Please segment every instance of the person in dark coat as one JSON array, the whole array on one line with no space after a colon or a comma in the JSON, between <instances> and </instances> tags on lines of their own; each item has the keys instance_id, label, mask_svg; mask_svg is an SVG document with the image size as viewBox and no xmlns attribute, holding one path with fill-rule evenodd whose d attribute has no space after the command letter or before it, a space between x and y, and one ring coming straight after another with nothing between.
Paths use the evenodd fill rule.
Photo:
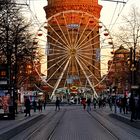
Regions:
<instances>
[{"instance_id":1,"label":"person in dark coat","mask_svg":"<svg viewBox=\"0 0 140 140\"><path fill-rule=\"evenodd\" d=\"M85 111L86 107L86 98L82 98L81 104L83 105L83 108Z\"/></svg>"},{"instance_id":2,"label":"person in dark coat","mask_svg":"<svg viewBox=\"0 0 140 140\"><path fill-rule=\"evenodd\" d=\"M135 118L136 120L139 119L139 115L140 107L140 96L139 98L140 95L138 95L134 98L135 100L135 112L136 110L135 114Z\"/></svg>"},{"instance_id":3,"label":"person in dark coat","mask_svg":"<svg viewBox=\"0 0 140 140\"><path fill-rule=\"evenodd\" d=\"M86 104L87 102L87 111L91 111L91 100L92 99L88 98Z\"/></svg>"},{"instance_id":4,"label":"person in dark coat","mask_svg":"<svg viewBox=\"0 0 140 140\"><path fill-rule=\"evenodd\" d=\"M43 103L44 111L46 107L46 101L44 99Z\"/></svg>"},{"instance_id":5,"label":"person in dark coat","mask_svg":"<svg viewBox=\"0 0 140 140\"><path fill-rule=\"evenodd\" d=\"M56 106L55 110L60 110L60 101L58 97L56 99L55 106Z\"/></svg>"},{"instance_id":6,"label":"person in dark coat","mask_svg":"<svg viewBox=\"0 0 140 140\"><path fill-rule=\"evenodd\" d=\"M96 109L97 101L95 97L93 100L93 104L95 110Z\"/></svg>"},{"instance_id":7,"label":"person in dark coat","mask_svg":"<svg viewBox=\"0 0 140 140\"><path fill-rule=\"evenodd\" d=\"M31 107L30 103L31 105L29 98L26 98L25 103L25 114L26 112L25 116L26 118L27 114L30 116L31 116L30 111Z\"/></svg>"},{"instance_id":8,"label":"person in dark coat","mask_svg":"<svg viewBox=\"0 0 140 140\"><path fill-rule=\"evenodd\" d=\"M132 123L134 118L135 120L135 101L134 96L131 92L131 95L129 101L129 105L131 113L131 121Z\"/></svg>"},{"instance_id":9,"label":"person in dark coat","mask_svg":"<svg viewBox=\"0 0 140 140\"><path fill-rule=\"evenodd\" d=\"M127 100L126 95L125 95L122 100L122 103L123 113L126 114L126 112Z\"/></svg>"},{"instance_id":10,"label":"person in dark coat","mask_svg":"<svg viewBox=\"0 0 140 140\"><path fill-rule=\"evenodd\" d=\"M14 102L14 106L15 114L18 114L18 100L15 100Z\"/></svg>"},{"instance_id":11,"label":"person in dark coat","mask_svg":"<svg viewBox=\"0 0 140 140\"><path fill-rule=\"evenodd\" d=\"M39 112L42 112L42 106L43 104L41 99L39 99L38 102L38 108Z\"/></svg>"},{"instance_id":12,"label":"person in dark coat","mask_svg":"<svg viewBox=\"0 0 140 140\"><path fill-rule=\"evenodd\" d=\"M33 107L35 113L37 108L37 103L34 99L33 103Z\"/></svg>"}]
</instances>

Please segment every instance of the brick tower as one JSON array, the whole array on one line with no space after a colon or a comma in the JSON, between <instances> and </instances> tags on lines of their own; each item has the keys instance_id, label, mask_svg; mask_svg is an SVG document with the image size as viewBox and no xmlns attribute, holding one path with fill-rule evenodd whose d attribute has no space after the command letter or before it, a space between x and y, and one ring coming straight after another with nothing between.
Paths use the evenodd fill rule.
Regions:
<instances>
[{"instance_id":1,"label":"brick tower","mask_svg":"<svg viewBox=\"0 0 140 140\"><path fill-rule=\"evenodd\" d=\"M62 47L64 47L68 48L66 54L71 58L66 61L71 61L68 63L72 66L69 69L70 73L62 73L61 81L57 81L57 83L53 86L56 88L64 87L64 83L66 83L66 81L67 77L73 75L73 81L75 81L68 84L72 84L70 86L77 86L80 82L83 86L86 82L86 76L81 76L88 71L94 72L94 76L92 75L91 77L90 72L88 72L87 77L90 77L90 81L89 86L92 83L96 84L99 82L93 77L95 76L99 79L101 78L100 67L100 63L99 61L95 62L96 56L97 51L96 50L100 48L99 29L98 24L99 26L98 20L100 17L100 13L102 6L98 4L98 0L48 0L48 4L44 9L46 13L46 19L51 18L49 21L48 33L47 34L53 37L48 37L47 39L50 44L51 47L50 54L53 49L53 55L48 56L48 61L59 56L54 55L62 51ZM79 33L78 36L80 41L79 42L77 41L81 46L81 49L83 46L84 52L85 54L89 54L87 58L86 56L84 61L88 64L84 64L80 60L79 62L75 59L78 57L82 57L77 55L78 52L76 47L73 45L75 45L75 41L77 37L77 32ZM55 72L58 67L60 61L56 59L56 62L52 62L48 63L48 67L51 67L54 63L58 63L56 67L54 67L52 71L48 72L48 76ZM51 83L53 83L55 79L59 79L59 76L65 66L62 65L60 69L58 70L57 74L53 75ZM68 11L72 11L70 10L77 11L81 11L79 12L74 12L72 13L70 12L62 14L59 15L58 13L63 13L61 12ZM98 67L99 71L96 71L93 67L89 65L88 62L92 63L97 69ZM55 45L57 41L61 42L56 46L60 45L59 50L57 47L57 51ZM82 77L80 80L78 80L77 73ZM85 47L80 44L84 44L84 43L88 46L89 45L90 47ZM81 35L83 30L84 31L84 35L80 38L80 33ZM85 39L86 35L89 34L90 32L90 34L86 40L85 42ZM79 32L78 26L81 28ZM57 14L57 17L52 17ZM76 62L80 63L77 66ZM64 44L64 41L68 42ZM66 88L68 85L65 84ZM91 46L90 44L95 44ZM94 43L94 42L98 42L99 43ZM88 25L87 27L87 23L89 23ZM85 28L86 26L86 30L84 30ZM94 38L93 40L93 36L95 36ZM94 17L90 16L93 15ZM65 33L67 32L70 34ZM58 36L59 33L59 38ZM67 40L65 39L68 38ZM79 69L82 68L81 70ZM86 69L88 68L89 70Z\"/></svg>"},{"instance_id":2,"label":"brick tower","mask_svg":"<svg viewBox=\"0 0 140 140\"><path fill-rule=\"evenodd\" d=\"M68 10L80 10L84 12L87 12L94 15L95 17L100 18L100 13L102 6L98 4L98 0L48 0L48 6L44 7L44 8L46 12L46 16L47 18L57 13Z\"/></svg>"}]
</instances>

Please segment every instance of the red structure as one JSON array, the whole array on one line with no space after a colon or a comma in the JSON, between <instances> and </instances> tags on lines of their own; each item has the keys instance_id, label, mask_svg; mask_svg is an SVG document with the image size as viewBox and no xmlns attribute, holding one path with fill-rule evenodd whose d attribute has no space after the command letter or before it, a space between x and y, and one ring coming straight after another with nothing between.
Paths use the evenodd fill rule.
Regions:
<instances>
[{"instance_id":1,"label":"red structure","mask_svg":"<svg viewBox=\"0 0 140 140\"><path fill-rule=\"evenodd\" d=\"M48 0L48 6L44 7L45 13L46 11L46 16L47 18L55 14L63 11L74 10L79 10L85 12L87 12L94 15L95 17L100 18L100 12L102 8L102 6L98 4L98 0Z\"/></svg>"}]
</instances>

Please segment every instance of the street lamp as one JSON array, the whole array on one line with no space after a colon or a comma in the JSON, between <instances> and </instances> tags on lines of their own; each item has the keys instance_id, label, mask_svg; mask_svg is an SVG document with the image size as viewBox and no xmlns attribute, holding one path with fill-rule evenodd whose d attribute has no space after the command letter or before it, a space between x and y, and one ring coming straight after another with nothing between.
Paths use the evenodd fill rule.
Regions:
<instances>
[{"instance_id":1,"label":"street lamp","mask_svg":"<svg viewBox=\"0 0 140 140\"><path fill-rule=\"evenodd\" d=\"M135 89L136 89L140 88L137 86L136 77L136 69L137 71L136 66L136 46L134 42L134 48L131 47L130 50L130 64L131 78L131 94L133 94Z\"/></svg>"}]
</instances>

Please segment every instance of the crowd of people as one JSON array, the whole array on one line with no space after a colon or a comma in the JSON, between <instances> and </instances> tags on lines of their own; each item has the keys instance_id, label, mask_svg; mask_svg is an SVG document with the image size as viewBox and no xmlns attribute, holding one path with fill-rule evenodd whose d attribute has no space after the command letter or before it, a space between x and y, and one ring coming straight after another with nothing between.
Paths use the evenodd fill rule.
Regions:
<instances>
[{"instance_id":1,"label":"crowd of people","mask_svg":"<svg viewBox=\"0 0 140 140\"><path fill-rule=\"evenodd\" d=\"M140 94L131 94L130 98L129 96L128 98L125 94L122 98L122 96L115 96L101 97L97 99L96 98L90 99L92 98L82 98L80 103L82 104L84 110L91 111L91 107L92 105L94 109L96 109L98 105L98 108L102 108L106 107L107 104L112 112L113 110L113 106L114 108L116 107L120 114L121 113L126 114L131 112L131 121L135 120L140 119ZM32 103L32 107L35 113L37 109L40 112L42 112L43 107L45 111L46 103L46 102L40 99L38 101L34 100ZM31 103L28 97L27 99L26 97L25 102L25 116L29 115L30 116L31 116L30 112L31 108ZM61 101L57 96L55 103L55 110L58 111L60 110L60 105Z\"/></svg>"},{"instance_id":2,"label":"crowd of people","mask_svg":"<svg viewBox=\"0 0 140 140\"><path fill-rule=\"evenodd\" d=\"M91 109L91 105L93 105L93 108L96 109L98 105L98 108L103 108L107 106L107 104L112 112L114 107L115 108L120 112L118 113L121 113L126 114L131 113L131 117L130 120L133 121L139 119L140 119L140 94L131 94L131 96L129 97L125 96L127 95L121 96L110 96L102 98L98 98L98 99L93 98L93 100L89 99L91 98L85 99L87 98L82 98L81 103L83 106L84 111L87 107L87 111L90 111Z\"/></svg>"},{"instance_id":3,"label":"crowd of people","mask_svg":"<svg viewBox=\"0 0 140 140\"><path fill-rule=\"evenodd\" d=\"M135 120L140 119L140 95L138 94L131 94L130 98L129 96L128 98L125 94L123 97L113 98L112 97L108 98L108 102L111 110L112 110L112 106L116 106L119 110L119 114L120 113L126 114L131 113L131 120L132 122L135 118Z\"/></svg>"},{"instance_id":4,"label":"crowd of people","mask_svg":"<svg viewBox=\"0 0 140 140\"><path fill-rule=\"evenodd\" d=\"M32 103L28 97L26 97L25 100L24 104L25 108L24 113L25 111L25 118L28 114L28 116L31 116L31 109L33 109L35 113L38 109L39 112L43 112L42 111L44 107L44 111L46 107L46 101L42 100L43 99L38 99L38 101L34 100ZM60 110L60 102L61 102L59 98L57 96L55 103L55 108L56 112L58 110Z\"/></svg>"},{"instance_id":5,"label":"crowd of people","mask_svg":"<svg viewBox=\"0 0 140 140\"><path fill-rule=\"evenodd\" d=\"M30 110L33 109L35 113L38 109L39 112L42 112L43 107L45 111L46 103L44 100L38 99L38 101L34 100L33 102L30 101L28 97L25 99L24 105L25 107L24 113L25 111L25 118L27 115L31 116Z\"/></svg>"}]
</instances>

